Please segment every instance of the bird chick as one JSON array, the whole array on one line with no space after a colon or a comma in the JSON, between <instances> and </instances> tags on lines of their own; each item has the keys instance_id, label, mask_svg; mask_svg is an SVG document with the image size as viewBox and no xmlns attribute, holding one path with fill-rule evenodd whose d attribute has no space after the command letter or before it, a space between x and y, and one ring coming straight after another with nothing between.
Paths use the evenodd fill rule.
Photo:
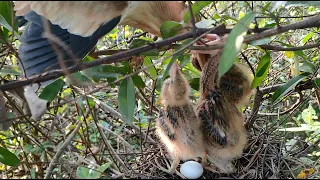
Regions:
<instances>
[{"instance_id":1,"label":"bird chick","mask_svg":"<svg viewBox=\"0 0 320 180\"><path fill-rule=\"evenodd\" d=\"M218 79L218 65L222 51L219 51L206 56L207 60L203 68L200 81L200 97L196 109L196 114L201 121L205 144L208 155L208 160L214 164L222 173L232 173L234 170L231 160L241 156L243 150L247 140L246 133L244 126L244 116L235 105L234 100L224 94L226 89L220 87L222 79Z\"/></svg>"},{"instance_id":2,"label":"bird chick","mask_svg":"<svg viewBox=\"0 0 320 180\"><path fill-rule=\"evenodd\" d=\"M169 173L174 173L181 160L193 159L198 157L202 157L202 163L206 164L207 160L203 140L203 136L201 130L201 123L195 113L194 109L188 96L189 92L189 84L181 72L177 63L174 63L170 70L170 78L165 81L162 87L161 96L161 103L165 106L156 121L156 132L161 141L167 149L173 161L169 170L163 170Z\"/></svg>"},{"instance_id":3,"label":"bird chick","mask_svg":"<svg viewBox=\"0 0 320 180\"><path fill-rule=\"evenodd\" d=\"M246 66L240 63L236 62L232 66L221 78L219 81L219 86L221 90L222 95L227 98L229 102L233 103L238 106L244 105L248 103L249 99L255 92L251 87L251 84L253 80L250 73L250 69ZM202 71L202 69L207 62L210 57L214 55L222 52L222 50L204 51L199 50L197 51L193 51L191 57L193 66L200 71ZM222 38L216 37L213 35L210 36L207 36L207 45L211 45L216 44L220 39L219 43L226 40L226 35ZM198 41L194 46L200 46Z\"/></svg>"}]
</instances>

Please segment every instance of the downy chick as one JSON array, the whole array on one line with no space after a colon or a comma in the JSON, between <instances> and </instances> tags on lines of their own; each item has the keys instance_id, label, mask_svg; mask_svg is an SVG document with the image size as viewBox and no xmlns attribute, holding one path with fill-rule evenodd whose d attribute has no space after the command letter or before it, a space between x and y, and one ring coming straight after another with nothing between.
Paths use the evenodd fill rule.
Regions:
<instances>
[{"instance_id":1,"label":"downy chick","mask_svg":"<svg viewBox=\"0 0 320 180\"><path fill-rule=\"evenodd\" d=\"M200 96L196 110L197 115L202 122L202 125L206 150L208 154L208 160L214 164L222 173L233 173L234 168L231 162L234 159L240 157L247 141L246 132L244 126L244 116L237 108L233 99L224 94L226 89L220 87L222 79L218 80L218 65L222 51L216 53L216 52L207 57L208 59L204 66L200 81Z\"/></svg>"},{"instance_id":2,"label":"downy chick","mask_svg":"<svg viewBox=\"0 0 320 180\"><path fill-rule=\"evenodd\" d=\"M232 66L221 78L219 82L219 86L224 97L228 99L229 102L233 103L238 106L244 105L248 103L250 96L254 94L255 90L251 89L251 84L253 80L250 73L250 69L246 65L236 62ZM212 55L217 54L222 52L222 50L204 51L199 50L197 51L193 51L192 56L192 63L195 68L201 71L208 60ZM227 36L225 36L222 38L216 37L213 35L207 36L208 40L207 39L207 45L212 45L218 42L212 40L216 40L225 41ZM199 42L194 45L199 46Z\"/></svg>"},{"instance_id":3,"label":"downy chick","mask_svg":"<svg viewBox=\"0 0 320 180\"><path fill-rule=\"evenodd\" d=\"M197 117L188 95L189 95L189 84L181 72L177 63L175 61L170 70L170 78L165 81L162 87L161 96L161 102L164 106L163 110L160 114L156 121L156 132L162 143L164 144L173 160L172 164L168 172L173 173L181 160L193 159L198 157L202 157L202 163L206 164L207 160L204 146L203 137L201 130L201 122Z\"/></svg>"}]
</instances>

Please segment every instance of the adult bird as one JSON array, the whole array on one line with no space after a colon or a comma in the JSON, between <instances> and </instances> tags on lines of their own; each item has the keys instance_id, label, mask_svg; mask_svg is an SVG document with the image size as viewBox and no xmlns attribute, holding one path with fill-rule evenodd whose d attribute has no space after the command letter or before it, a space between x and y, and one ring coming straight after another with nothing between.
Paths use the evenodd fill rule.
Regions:
<instances>
[{"instance_id":1,"label":"adult bird","mask_svg":"<svg viewBox=\"0 0 320 180\"><path fill-rule=\"evenodd\" d=\"M174 21L178 22L182 21L188 7L181 1L80 1L76 2L72 1L14 1L14 9L16 12L16 16L23 16L28 22L21 37L18 52L22 63L18 66L22 69L26 77L36 75L53 70L60 69L59 59L62 59L66 67L72 67L75 63L71 57L70 53L64 51L62 47L53 48L51 43L43 34L45 31L45 27L49 27L52 34L65 43L78 60L84 58L95 46L100 38L107 34L118 25L129 25L151 33L157 36L161 36L160 29L163 22L168 21ZM34 119L38 119L45 113L47 101L38 98L35 93L37 85L26 86L24 95L28 103L32 115ZM43 82L41 86L48 84L48 82ZM48 20L47 24L42 20ZM187 30L182 29L180 33Z\"/></svg>"}]
</instances>

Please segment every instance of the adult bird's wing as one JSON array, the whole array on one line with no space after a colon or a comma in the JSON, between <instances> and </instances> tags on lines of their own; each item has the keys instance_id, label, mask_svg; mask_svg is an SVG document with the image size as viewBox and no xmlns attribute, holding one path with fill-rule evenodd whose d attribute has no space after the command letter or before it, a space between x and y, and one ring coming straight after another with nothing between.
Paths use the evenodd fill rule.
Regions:
<instances>
[{"instance_id":1,"label":"adult bird's wing","mask_svg":"<svg viewBox=\"0 0 320 180\"><path fill-rule=\"evenodd\" d=\"M58 56L54 49L53 51L52 45L46 37L45 39L42 35L45 30L40 16L33 11L29 11L24 17L29 22L25 28L20 40L19 53L20 58L23 64L23 67L26 73L27 77L40 74L44 71L59 69ZM56 36L67 45L77 58L81 59L89 52L93 49L100 38L109 32L117 25L120 20L120 16L113 19L107 23L100 27L89 37L82 37L78 35L71 34L66 30L57 25L53 25L52 23L48 23L52 34ZM75 62L71 60L70 56L61 48L63 47L58 47L63 56L64 63L68 67L72 66ZM22 68L21 64L19 67Z\"/></svg>"},{"instance_id":2,"label":"adult bird's wing","mask_svg":"<svg viewBox=\"0 0 320 180\"><path fill-rule=\"evenodd\" d=\"M37 75L45 71L59 69L58 56L48 39L42 36L45 30L42 18L50 20L48 23L51 33L57 37L66 44L77 58L82 59L89 52L93 49L100 38L109 32L119 23L122 10L126 7L127 3L126 1L118 2L106 2L100 1L92 2L88 1L84 2L67 2L63 1L59 2L41 1L16 1L15 4L16 15L22 16L29 22L25 28L20 40L21 44L19 48L19 54L23 65L20 64L20 69L23 67L26 73L26 76ZM60 47L58 47L62 56L64 63L67 67L74 65L74 63L66 52Z\"/></svg>"},{"instance_id":3,"label":"adult bird's wing","mask_svg":"<svg viewBox=\"0 0 320 180\"><path fill-rule=\"evenodd\" d=\"M72 34L79 35L85 37L90 36L103 24L108 22L116 17L121 16L128 3L127 1L14 1L15 6L14 9L16 12L16 16L23 16L32 10L33 11L47 19L54 25L59 25L62 29L66 29Z\"/></svg>"}]
</instances>

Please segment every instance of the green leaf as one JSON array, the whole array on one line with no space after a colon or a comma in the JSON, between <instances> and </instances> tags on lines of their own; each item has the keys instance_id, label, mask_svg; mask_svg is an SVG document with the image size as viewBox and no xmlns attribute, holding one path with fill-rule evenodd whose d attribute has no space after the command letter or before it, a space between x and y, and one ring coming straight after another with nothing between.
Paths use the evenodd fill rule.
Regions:
<instances>
[{"instance_id":1,"label":"green leaf","mask_svg":"<svg viewBox=\"0 0 320 180\"><path fill-rule=\"evenodd\" d=\"M285 6L285 7L300 6L320 6L320 1L286 1Z\"/></svg>"},{"instance_id":2,"label":"green leaf","mask_svg":"<svg viewBox=\"0 0 320 180\"><path fill-rule=\"evenodd\" d=\"M303 73L291 79L286 83L278 88L277 89L274 93L272 97L272 101L273 103L277 103L280 99L281 98L294 88L298 83L306 78L310 73Z\"/></svg>"},{"instance_id":3,"label":"green leaf","mask_svg":"<svg viewBox=\"0 0 320 180\"><path fill-rule=\"evenodd\" d=\"M203 20L202 20L199 22L198 22L195 24L197 28L207 28L214 25L211 24L213 24L217 21L213 20L205 19Z\"/></svg>"},{"instance_id":4,"label":"green leaf","mask_svg":"<svg viewBox=\"0 0 320 180\"><path fill-rule=\"evenodd\" d=\"M194 1L196 2L192 4L191 9L192 7L192 12L194 16L198 14L203 8L212 3L212 1ZM189 20L190 22L191 16L190 12L191 11L187 10L185 15L184 17L184 21L185 25Z\"/></svg>"},{"instance_id":5,"label":"green leaf","mask_svg":"<svg viewBox=\"0 0 320 180\"><path fill-rule=\"evenodd\" d=\"M254 18L255 14L254 12L250 12L247 14L242 18L238 22L233 29L228 37L220 59L219 68L219 77L220 77L229 70L234 63L239 52L240 52L242 43L244 39L244 35L246 34L248 25L251 23Z\"/></svg>"},{"instance_id":6,"label":"green leaf","mask_svg":"<svg viewBox=\"0 0 320 180\"><path fill-rule=\"evenodd\" d=\"M316 70L316 66L312 63L308 61L303 61L303 63L299 68L299 70L303 72L314 73Z\"/></svg>"},{"instance_id":7,"label":"green leaf","mask_svg":"<svg viewBox=\"0 0 320 180\"><path fill-rule=\"evenodd\" d=\"M320 78L317 79L313 81L313 82L318 89L320 89Z\"/></svg>"},{"instance_id":8,"label":"green leaf","mask_svg":"<svg viewBox=\"0 0 320 180\"><path fill-rule=\"evenodd\" d=\"M9 36L13 31L12 27L13 17L12 18L13 11L12 6L12 2L8 1L0 1L0 25L1 25L5 28L2 33L3 37L4 37L8 38ZM14 33L17 38L20 38L19 34L17 32L17 24L15 24L14 31L15 29ZM1 34L1 30L0 28L0 32Z\"/></svg>"},{"instance_id":9,"label":"green leaf","mask_svg":"<svg viewBox=\"0 0 320 180\"><path fill-rule=\"evenodd\" d=\"M36 172L37 171L33 168L30 169L31 179L37 179Z\"/></svg>"},{"instance_id":10,"label":"green leaf","mask_svg":"<svg viewBox=\"0 0 320 180\"><path fill-rule=\"evenodd\" d=\"M308 57L306 56L302 50L298 51L294 51L294 55L296 56L300 56L301 57L305 60L307 61Z\"/></svg>"},{"instance_id":11,"label":"green leaf","mask_svg":"<svg viewBox=\"0 0 320 180\"><path fill-rule=\"evenodd\" d=\"M84 101L86 101L82 98L78 98L76 101L77 105L79 106L83 113L84 111L85 113L86 107Z\"/></svg>"},{"instance_id":12,"label":"green leaf","mask_svg":"<svg viewBox=\"0 0 320 180\"><path fill-rule=\"evenodd\" d=\"M125 79L121 82L118 94L118 104L120 112L125 119L128 124L131 125L133 124L133 119L135 104L135 90L132 78L130 77L126 79Z\"/></svg>"},{"instance_id":13,"label":"green leaf","mask_svg":"<svg viewBox=\"0 0 320 180\"><path fill-rule=\"evenodd\" d=\"M199 90L200 78L195 78L191 79L191 81L189 81L190 87L197 91Z\"/></svg>"},{"instance_id":14,"label":"green leaf","mask_svg":"<svg viewBox=\"0 0 320 180\"><path fill-rule=\"evenodd\" d=\"M42 99L44 99L48 101L49 102L51 102L57 95L65 83L62 79L59 78L53 82L45 87L39 96Z\"/></svg>"},{"instance_id":15,"label":"green leaf","mask_svg":"<svg viewBox=\"0 0 320 180\"><path fill-rule=\"evenodd\" d=\"M254 78L251 86L252 88L253 89L260 85L263 80L267 77L270 66L270 54L269 52L263 56L260 61L257 68L256 72L256 76Z\"/></svg>"},{"instance_id":16,"label":"green leaf","mask_svg":"<svg viewBox=\"0 0 320 180\"><path fill-rule=\"evenodd\" d=\"M264 38L262 39L256 40L249 43L251 45L256 46L260 45L267 44L270 42L271 42L272 39L270 38Z\"/></svg>"},{"instance_id":17,"label":"green leaf","mask_svg":"<svg viewBox=\"0 0 320 180\"><path fill-rule=\"evenodd\" d=\"M0 1L0 10L1 14L6 21L11 27L12 25L12 6L11 2L7 1Z\"/></svg>"},{"instance_id":18,"label":"green leaf","mask_svg":"<svg viewBox=\"0 0 320 180\"><path fill-rule=\"evenodd\" d=\"M140 39L136 39L132 40L130 44L129 43L129 47L130 49L139 47L147 45L151 43L153 43L153 42L152 40L139 38Z\"/></svg>"},{"instance_id":19,"label":"green leaf","mask_svg":"<svg viewBox=\"0 0 320 180\"><path fill-rule=\"evenodd\" d=\"M20 75L21 73L20 72L15 70L14 68L5 66L1 69L0 70L0 74L7 75Z\"/></svg>"},{"instance_id":20,"label":"green leaf","mask_svg":"<svg viewBox=\"0 0 320 180\"><path fill-rule=\"evenodd\" d=\"M170 69L173 63L178 59L180 55L178 54L176 54L173 56L172 57L165 70L163 74L161 82L162 81L166 80L165 79L169 74Z\"/></svg>"},{"instance_id":21,"label":"green leaf","mask_svg":"<svg viewBox=\"0 0 320 180\"><path fill-rule=\"evenodd\" d=\"M311 39L315 33L314 32L310 32L302 39L302 44L304 45L308 40L309 42L310 37Z\"/></svg>"},{"instance_id":22,"label":"green leaf","mask_svg":"<svg viewBox=\"0 0 320 180\"><path fill-rule=\"evenodd\" d=\"M157 72L154 66L151 66L148 70L148 71L152 77L152 78L154 81L157 77ZM146 57L144 59L144 66L148 66L152 64L152 62L150 58Z\"/></svg>"},{"instance_id":23,"label":"green leaf","mask_svg":"<svg viewBox=\"0 0 320 180\"><path fill-rule=\"evenodd\" d=\"M113 162L107 162L109 163L105 163L105 164L94 169L93 168L81 167L80 166L77 168L77 172L76 173L79 178L84 179L96 179L100 178L102 174L105 170L109 168L112 163Z\"/></svg>"},{"instance_id":24,"label":"green leaf","mask_svg":"<svg viewBox=\"0 0 320 180\"><path fill-rule=\"evenodd\" d=\"M314 119L317 119L316 113L311 104L309 104L309 107L303 110L301 114L301 116L305 123L309 125L313 125L314 123Z\"/></svg>"},{"instance_id":25,"label":"green leaf","mask_svg":"<svg viewBox=\"0 0 320 180\"><path fill-rule=\"evenodd\" d=\"M8 150L2 147L0 147L0 162L6 165L12 166L16 166L20 165L20 161L17 156Z\"/></svg>"},{"instance_id":26,"label":"green leaf","mask_svg":"<svg viewBox=\"0 0 320 180\"><path fill-rule=\"evenodd\" d=\"M160 28L161 35L163 39L169 38L175 36L178 32L178 31L182 29L182 24L172 21L167 21L163 23Z\"/></svg>"},{"instance_id":27,"label":"green leaf","mask_svg":"<svg viewBox=\"0 0 320 180\"><path fill-rule=\"evenodd\" d=\"M140 39L135 39L130 43L129 48L131 49L147 45L154 43L155 42L151 39L147 38L138 38ZM157 49L154 49L141 53L141 55L150 56L158 56L159 54L159 50Z\"/></svg>"},{"instance_id":28,"label":"green leaf","mask_svg":"<svg viewBox=\"0 0 320 180\"><path fill-rule=\"evenodd\" d=\"M8 23L4 17L0 14L0 25L2 25L4 27L8 30L12 32L13 32L13 30L10 24L8 24ZM15 31L14 30L14 35L18 38L20 38L19 34Z\"/></svg>"},{"instance_id":29,"label":"green leaf","mask_svg":"<svg viewBox=\"0 0 320 180\"><path fill-rule=\"evenodd\" d=\"M103 78L116 78L119 76L123 75L127 73L127 70L123 67L108 65L100 65L102 66L98 66L87 69L82 71L85 75L91 78L96 82Z\"/></svg>"},{"instance_id":30,"label":"green leaf","mask_svg":"<svg viewBox=\"0 0 320 180\"><path fill-rule=\"evenodd\" d=\"M76 173L79 178L82 179L89 179L89 171L90 169L86 167L80 167L80 165L77 169Z\"/></svg>"},{"instance_id":31,"label":"green leaf","mask_svg":"<svg viewBox=\"0 0 320 180\"><path fill-rule=\"evenodd\" d=\"M87 76L86 75L81 73L82 72L78 72L71 74L67 76L66 77L65 79L68 84L82 86L92 85L93 83L91 79Z\"/></svg>"},{"instance_id":32,"label":"green leaf","mask_svg":"<svg viewBox=\"0 0 320 180\"><path fill-rule=\"evenodd\" d=\"M141 77L137 74L136 74L132 76L132 79L134 83L134 85L138 87L139 88L144 88L145 86L145 84Z\"/></svg>"},{"instance_id":33,"label":"green leaf","mask_svg":"<svg viewBox=\"0 0 320 180\"><path fill-rule=\"evenodd\" d=\"M103 172L110 167L113 162L109 161L111 162L106 163L103 165L98 167L94 173L93 172L92 179L96 179L100 177Z\"/></svg>"},{"instance_id":34,"label":"green leaf","mask_svg":"<svg viewBox=\"0 0 320 180\"><path fill-rule=\"evenodd\" d=\"M288 1L275 1L271 2L271 3L270 7L272 7L271 12L274 12L277 8L282 6L286 4L285 3Z\"/></svg>"},{"instance_id":35,"label":"green leaf","mask_svg":"<svg viewBox=\"0 0 320 180\"><path fill-rule=\"evenodd\" d=\"M94 108L95 103L93 99L89 97L88 98L88 103L90 108Z\"/></svg>"}]
</instances>

